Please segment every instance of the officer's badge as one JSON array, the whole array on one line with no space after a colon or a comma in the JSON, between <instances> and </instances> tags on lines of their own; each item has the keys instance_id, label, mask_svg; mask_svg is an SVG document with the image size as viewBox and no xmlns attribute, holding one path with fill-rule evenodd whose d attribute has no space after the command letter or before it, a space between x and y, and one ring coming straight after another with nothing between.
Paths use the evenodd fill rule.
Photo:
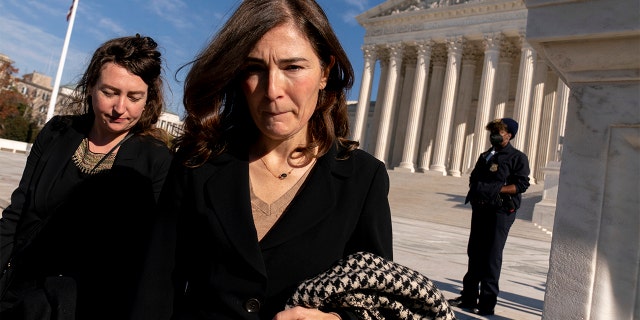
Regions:
<instances>
[{"instance_id":1,"label":"officer's badge","mask_svg":"<svg viewBox=\"0 0 640 320\"><path fill-rule=\"evenodd\" d=\"M492 172L496 172L498 169L498 165L497 163L493 163L490 167L489 170Z\"/></svg>"}]
</instances>

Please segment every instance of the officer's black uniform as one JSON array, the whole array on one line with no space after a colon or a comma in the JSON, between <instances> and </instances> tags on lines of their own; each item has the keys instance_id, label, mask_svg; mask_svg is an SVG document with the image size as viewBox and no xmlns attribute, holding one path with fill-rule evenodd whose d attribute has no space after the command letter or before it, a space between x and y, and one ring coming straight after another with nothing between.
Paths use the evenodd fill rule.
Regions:
<instances>
[{"instance_id":1,"label":"officer's black uniform","mask_svg":"<svg viewBox=\"0 0 640 320\"><path fill-rule=\"evenodd\" d=\"M477 301L477 306L480 311L485 310L491 315L496 304L499 290L498 284L502 261L502 254L509 230L515 220L516 212L521 203L521 193L525 192L529 186L529 164L527 156L509 143L502 149L496 152L486 161L493 148L481 154L470 176L470 189L467 195L465 203L471 202L472 208L472 215L471 228L467 251L469 259L468 270L463 279L463 289L461 299L464 305L475 306ZM516 185L517 195L499 194L502 186L511 184Z\"/></svg>"}]
</instances>

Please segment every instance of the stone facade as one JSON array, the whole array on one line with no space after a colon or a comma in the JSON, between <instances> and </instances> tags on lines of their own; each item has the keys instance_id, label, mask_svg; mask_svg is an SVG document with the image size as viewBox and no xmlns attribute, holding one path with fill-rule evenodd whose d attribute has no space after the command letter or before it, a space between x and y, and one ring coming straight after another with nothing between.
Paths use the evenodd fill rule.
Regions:
<instances>
[{"instance_id":1,"label":"stone facade","mask_svg":"<svg viewBox=\"0 0 640 320\"><path fill-rule=\"evenodd\" d=\"M183 123L180 119L178 115L171 113L163 112L160 116L156 124L157 127L163 129L173 136L176 137L183 133Z\"/></svg>"},{"instance_id":2,"label":"stone facade","mask_svg":"<svg viewBox=\"0 0 640 320\"><path fill-rule=\"evenodd\" d=\"M28 111L31 117L32 121L36 123L40 127L44 125L46 121L46 116L52 92L51 77L37 72L27 74L23 75L21 79L16 78L14 85L20 93L26 96L30 103ZM62 113L73 90L66 87L62 87L57 97L55 108L56 114Z\"/></svg>"},{"instance_id":3,"label":"stone facade","mask_svg":"<svg viewBox=\"0 0 640 320\"><path fill-rule=\"evenodd\" d=\"M558 161L569 89L538 55L526 40L527 9L522 0L390 0L359 15L356 20L366 29L363 50L365 59L359 99L352 127L352 139L361 141L361 147L386 163L389 169L412 172L434 173L440 175L460 176L470 172L479 154L489 148L488 135L483 126L495 118L510 117L519 122L520 128L513 142L514 146L528 154L532 171L531 178L534 183L544 181L543 169L549 161ZM373 123L366 123L377 68L379 72ZM368 126L371 130L367 135L364 131Z\"/></svg>"},{"instance_id":4,"label":"stone facade","mask_svg":"<svg viewBox=\"0 0 640 320\"><path fill-rule=\"evenodd\" d=\"M640 33L640 2L636 0L525 0L528 9L527 40L571 89L566 117L566 130L557 190L557 202L548 276L544 304L543 319L640 319Z\"/></svg>"}]
</instances>

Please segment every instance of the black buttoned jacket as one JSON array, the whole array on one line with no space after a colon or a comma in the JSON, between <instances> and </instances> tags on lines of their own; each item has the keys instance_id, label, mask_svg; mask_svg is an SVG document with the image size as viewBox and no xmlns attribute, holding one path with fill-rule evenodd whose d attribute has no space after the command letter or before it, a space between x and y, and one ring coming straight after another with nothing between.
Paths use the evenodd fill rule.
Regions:
<instances>
[{"instance_id":1,"label":"black buttoned jacket","mask_svg":"<svg viewBox=\"0 0 640 320\"><path fill-rule=\"evenodd\" d=\"M47 123L38 136L29 154L19 186L12 194L11 203L3 212L0 221L0 266L3 277L0 288L4 294L0 310L8 308L22 299L23 288L37 289L46 277L63 275L74 279L77 285L79 319L125 318L143 265L142 260L156 208L156 203L172 159L170 151L165 144L149 136L134 135L120 146L111 170L82 179L69 179L62 175L66 167L73 166L72 156L91 127L93 117L85 116L56 116ZM5 284L12 282L15 290ZM12 269L8 270L10 257ZM58 190L70 190L66 194Z\"/></svg>"},{"instance_id":2,"label":"black buttoned jacket","mask_svg":"<svg viewBox=\"0 0 640 320\"><path fill-rule=\"evenodd\" d=\"M282 216L262 240L258 241L251 210L249 176L249 163L244 155L225 153L194 169L188 169L174 162L160 200L165 215L158 224L145 275L146 279L139 296L138 306L142 312L134 317L140 319L167 319L171 313L174 319L271 319L279 311L283 310L286 302L300 282L325 270L338 260L354 252L367 251L392 260L392 239L390 210L388 200L389 180L384 164L362 150L355 150L347 160L336 160L339 147L335 146L326 154L318 159L304 184Z\"/></svg>"},{"instance_id":3,"label":"black buttoned jacket","mask_svg":"<svg viewBox=\"0 0 640 320\"><path fill-rule=\"evenodd\" d=\"M474 205L480 202L489 205L494 204L496 199L499 197L499 192L502 186L511 184L515 185L517 194L510 196L515 206L515 211L520 207L522 195L530 186L529 179L530 170L527 156L522 152L515 148L509 143L502 149L498 151L487 161L486 159L493 148L489 149L480 155L470 176L470 188L467 195L465 203L470 202ZM500 205L496 210L506 210L507 208Z\"/></svg>"}]
</instances>

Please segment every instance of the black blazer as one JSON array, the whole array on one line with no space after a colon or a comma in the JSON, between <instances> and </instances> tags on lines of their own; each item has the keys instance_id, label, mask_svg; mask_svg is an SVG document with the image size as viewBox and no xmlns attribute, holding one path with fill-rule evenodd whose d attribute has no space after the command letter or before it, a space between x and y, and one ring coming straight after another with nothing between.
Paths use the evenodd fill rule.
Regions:
<instances>
[{"instance_id":1,"label":"black blazer","mask_svg":"<svg viewBox=\"0 0 640 320\"><path fill-rule=\"evenodd\" d=\"M137 283L125 284L125 288L116 288L124 284L119 279L136 281L142 265L141 258L136 262L135 256L142 256L149 238L144 228L150 229L157 200L173 157L165 144L151 137L134 135L120 147L111 170L82 180L74 179L68 180L61 175L65 167L72 164L71 157L90 128L92 119L87 116L57 116L47 123L38 136L30 152L19 186L12 194L11 203L3 212L0 222L0 267L4 273L12 256L11 267L15 269L16 281L32 281L34 277L46 277L53 273L67 275L78 281L78 294L81 300L96 294L97 299L109 299L92 305L86 304L85 311L104 303L104 308L117 304L128 288L135 288ZM12 303L11 299L20 299L19 292L2 298L5 308ZM68 194L60 193L60 189L69 189ZM107 295L117 293L115 300ZM97 317L85 314L89 319ZM105 310L95 310L97 314Z\"/></svg>"},{"instance_id":2,"label":"black blazer","mask_svg":"<svg viewBox=\"0 0 640 320\"><path fill-rule=\"evenodd\" d=\"M250 205L249 168L246 157L226 153L211 160L201 167L188 169L174 162L159 202L167 212L157 227L155 241L145 274L147 286L139 293L141 313L134 318L165 319L172 313L174 319L270 319L279 311L283 310L286 301L300 282L325 270L338 260L354 252L368 251L392 260L392 228L388 200L389 180L384 164L362 150L355 150L347 160L336 160L338 151L336 146L318 160L301 189L283 215L262 240L258 242ZM174 288L170 288L169 275L173 271Z\"/></svg>"},{"instance_id":3,"label":"black blazer","mask_svg":"<svg viewBox=\"0 0 640 320\"><path fill-rule=\"evenodd\" d=\"M487 161L486 158L494 148L492 147L479 156L469 178L469 184L470 188L465 199L465 204L471 202L473 206L483 202L482 208L486 209L486 205L492 205L497 210L506 213L514 212L520 208L523 193L530 187L529 177L530 171L528 157L509 143L505 147L498 151ZM513 195L500 195L500 190L502 186L511 184L515 185L517 194ZM512 199L513 207L501 198Z\"/></svg>"}]
</instances>

